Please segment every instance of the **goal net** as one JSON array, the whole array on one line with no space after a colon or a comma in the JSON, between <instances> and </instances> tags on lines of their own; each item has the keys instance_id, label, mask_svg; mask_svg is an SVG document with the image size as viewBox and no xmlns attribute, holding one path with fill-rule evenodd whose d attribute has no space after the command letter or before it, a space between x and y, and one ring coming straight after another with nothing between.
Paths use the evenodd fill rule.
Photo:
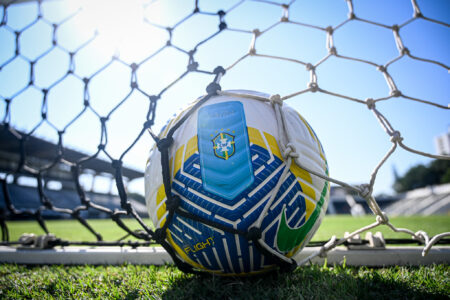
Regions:
<instances>
[{"instance_id":1,"label":"goal net","mask_svg":"<svg viewBox=\"0 0 450 300\"><path fill-rule=\"evenodd\" d=\"M338 1L182 1L28 1L0 0L0 99L1 211L2 245L35 248L51 248L68 245L145 247L155 243L162 244L169 253L153 248L144 250L157 256L159 261L173 260L180 266L182 262L145 218L146 208L135 197L143 192L143 170L150 149L156 144L166 151L157 135L172 115L202 95L233 95L229 90L243 89L264 92L275 96L265 97L247 96L281 105L286 102L306 117L320 136L329 160L331 177L316 174L296 160L300 167L363 198L374 215L374 222L340 238L333 237L296 257L296 265L301 265L327 254L338 246L351 244L358 235L383 225L421 244L424 256L438 241L445 241L448 231L431 237L425 232L396 227L378 205L375 195L389 192L392 180L391 169L394 162L402 171L412 164L435 159L450 159L448 155L434 155L432 138L448 127L449 22L446 3L411 1L379 1L371 3L356 0ZM53 235L46 222L53 218L73 218L92 235L94 241L72 241ZM9 219L34 219L46 235L41 236L25 235L18 240L10 240ZM126 236L107 241L90 223L89 216L107 216L113 226L123 229ZM370 236L370 242L381 242L383 238ZM367 254L362 263L371 265ZM69 204L61 199L74 198ZM16 186L28 186L25 192ZM67 189L74 192L64 195Z\"/></svg>"}]
</instances>

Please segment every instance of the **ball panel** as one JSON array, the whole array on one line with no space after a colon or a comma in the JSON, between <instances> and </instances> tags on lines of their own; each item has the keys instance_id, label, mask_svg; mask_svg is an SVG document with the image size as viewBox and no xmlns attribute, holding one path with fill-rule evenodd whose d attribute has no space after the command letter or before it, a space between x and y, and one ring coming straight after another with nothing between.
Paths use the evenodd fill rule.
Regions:
<instances>
[{"instance_id":1,"label":"ball panel","mask_svg":"<svg viewBox=\"0 0 450 300\"><path fill-rule=\"evenodd\" d=\"M252 144L251 149L255 169L259 171L254 184L245 192L248 196L246 200L238 202L236 206L226 206L219 196L212 194L205 190L199 181L200 177L199 166L199 155L195 153L182 163L173 181L173 188L176 194L182 197L181 207L194 214L222 224L242 229L246 229L255 222L269 198L270 194L285 166L280 158L272 153L267 149L275 149L275 145L266 149ZM314 198L305 202L305 196L309 198L302 189L302 185L310 189L309 194L314 192L310 186L305 184L306 180L311 185L311 177L299 171L293 165L295 172L290 172L288 177L284 181L277 195L276 200L269 210L269 214L264 220L262 226L264 239L269 246L275 247L275 237L283 206L287 208L286 212L289 226L294 227L301 226L307 218L307 207L315 207ZM216 235L207 236L203 234L210 228L188 219L179 222L176 226L178 216L169 227L174 238L173 242L192 262L202 263L202 259L190 249L196 249L195 245ZM213 246L218 249L219 256L227 253L234 258L236 253L233 242L228 240L235 239L234 235L227 233L222 234L231 236L224 239L219 237L222 242ZM157 215L159 223L161 217L165 217L162 204ZM192 232L184 238L177 236L176 231L183 232ZM235 272L240 266L225 267L224 272L230 272L233 268ZM200 226L195 232L184 224ZM159 190L162 195L158 198L166 197L162 185ZM219 247L225 243L229 247L227 252ZM175 154L184 160L186 156L179 151ZM242 215L245 219L238 223L234 221ZM266 133L262 133L269 140L273 139ZM215 261L212 256L209 261ZM254 260L253 265L259 265ZM196 250L201 250L198 245ZM259 250L254 250L260 255ZM280 153L278 148L276 154ZM243 258L238 256L238 260ZM209 255L205 253L208 257L214 254ZM214 212L215 216L211 217Z\"/></svg>"},{"instance_id":2,"label":"ball panel","mask_svg":"<svg viewBox=\"0 0 450 300\"><path fill-rule=\"evenodd\" d=\"M325 155L321 144L314 131L307 121L296 111L287 106L283 106L283 110L287 121L285 125L288 133L296 133L291 136L291 143L294 145L296 152L300 154L300 157L304 156L307 159L302 160L302 164L306 167L320 173L327 172L328 167L327 167ZM319 186L323 186L323 182L322 184Z\"/></svg>"},{"instance_id":3,"label":"ball panel","mask_svg":"<svg viewBox=\"0 0 450 300\"><path fill-rule=\"evenodd\" d=\"M204 106L199 109L198 114L197 130L202 178L202 182L205 190L218 195L227 200L233 200L253 183L254 179L249 146L245 115L242 102L237 101L229 101Z\"/></svg>"},{"instance_id":4,"label":"ball panel","mask_svg":"<svg viewBox=\"0 0 450 300\"><path fill-rule=\"evenodd\" d=\"M278 132L272 107L269 103L235 97L218 96L213 98L201 108L232 101L242 103L249 143L249 156L254 181L234 198L228 199L204 188L202 173L204 166L200 158L202 154L197 126L200 121L197 111L193 113L177 130L174 135L174 143L168 152L171 158L172 191L181 197L181 209L201 217L229 227L246 231L256 222L269 198L285 167L278 144ZM262 238L268 246L290 258L301 250L316 230L325 212L329 193L329 187L324 180L310 174L293 163L282 184L261 225ZM263 271L274 267L275 261L270 257L264 257L251 241L247 241L245 237L215 229L201 223L175 214L173 221L169 226L167 239L181 258L195 267L218 273L242 274ZM295 133L294 144L304 164L319 173L327 174L328 170L322 147L313 130L298 113L284 105L283 109L287 117L291 132ZM161 177L160 155L157 149L151 156L146 172L146 198L152 220L158 229L164 223L167 213L164 208L166 199L162 181L151 176ZM290 230L297 234L286 234L280 229L281 221ZM166 133L175 122L171 121L164 130ZM300 235L298 229L309 227ZM295 241L286 243L278 242L286 239ZM214 145L209 139L210 147ZM155 187L154 182L160 182Z\"/></svg>"},{"instance_id":5,"label":"ball panel","mask_svg":"<svg viewBox=\"0 0 450 300\"><path fill-rule=\"evenodd\" d=\"M195 167L199 162L199 155L195 154L188 158L175 176L172 187L175 193L182 198L181 207L185 210L206 219L234 228L246 230L256 221L270 197L270 192L275 186L285 166L281 159L275 155L270 155L270 151L257 145L251 145L251 152L255 169L260 170L255 176L255 183L243 193L243 199L233 206L226 205L220 197L206 191L200 183L192 179L195 175L199 180L199 173ZM277 195L276 200L271 206L269 213L262 223L263 237L267 244L274 248L277 246L275 240L280 213L285 206L290 226L301 226L305 221L305 214L306 206L302 188L294 174L289 172L282 185ZM218 254L227 254L232 257L232 262L246 259L238 254L241 250L236 249L236 235L224 233L218 236L212 234L214 242L218 239L227 244L228 253L219 250ZM199 243L209 237L202 235L191 240L187 238L173 239L180 249L184 250L191 260L199 260L195 253L189 249L194 249L190 242L194 241ZM248 270L241 270L241 265L225 267L225 272L232 270L243 272L248 272ZM186 218L184 222L200 224ZM213 244L215 248L220 249L220 245ZM258 249L254 249L258 255L261 255ZM269 267L274 262L268 260ZM182 227L183 232L189 229ZM176 226L174 232L181 226ZM185 177L190 173L191 178ZM207 255L205 250L199 248ZM254 266L259 264L253 262Z\"/></svg>"},{"instance_id":6,"label":"ball panel","mask_svg":"<svg viewBox=\"0 0 450 300\"><path fill-rule=\"evenodd\" d=\"M263 261L262 256L256 248L244 238L239 236L225 233L202 224L180 216L175 214L173 221L174 226L169 227L170 236L169 241L180 256L187 262L196 267L213 272L222 273L232 273L236 274L243 273L248 273L263 268L267 268L264 263L268 263L268 267L274 264L269 260ZM186 239L191 240L190 244L186 243ZM194 228L202 233L201 235L196 232ZM179 245L184 243L184 247Z\"/></svg>"}]
</instances>

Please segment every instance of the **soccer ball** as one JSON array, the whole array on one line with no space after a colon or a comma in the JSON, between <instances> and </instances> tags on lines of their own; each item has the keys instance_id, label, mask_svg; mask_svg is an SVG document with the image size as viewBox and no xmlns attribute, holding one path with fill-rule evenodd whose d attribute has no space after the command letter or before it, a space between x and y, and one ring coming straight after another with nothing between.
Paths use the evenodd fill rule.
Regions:
<instances>
[{"instance_id":1,"label":"soccer ball","mask_svg":"<svg viewBox=\"0 0 450 300\"><path fill-rule=\"evenodd\" d=\"M191 214L224 226L246 232L257 222L284 170L286 165L279 147L279 136L273 104L245 97L218 95L211 98L189 116L173 135L174 142L169 149L172 194L180 198L180 209ZM292 257L308 243L317 229L326 211L329 197L329 182L309 173L292 163L284 178L278 192L261 223L261 238L267 247L286 257ZM166 241L173 247L177 256L195 268L221 274L247 274L261 272L276 268L275 258L263 254L254 243L241 234L233 234L176 213L167 228ZM285 104L282 107L285 116L287 129L295 134L291 142L299 155L299 159L303 167L328 176L328 166L322 146L310 125L294 110ZM145 174L145 195L150 217L156 228L160 228L165 224L168 213L166 209L166 196L162 178L161 154L155 146L150 153ZM163 138L186 111L172 118L160 134ZM269 97L266 95L249 91L233 91L233 94Z\"/></svg>"}]
</instances>

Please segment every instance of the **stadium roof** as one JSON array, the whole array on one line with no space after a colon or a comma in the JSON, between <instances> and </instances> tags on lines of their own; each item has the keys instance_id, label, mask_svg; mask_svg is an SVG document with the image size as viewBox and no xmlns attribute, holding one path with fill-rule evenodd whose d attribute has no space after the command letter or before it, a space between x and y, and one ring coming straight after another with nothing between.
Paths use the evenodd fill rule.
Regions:
<instances>
[{"instance_id":1,"label":"stadium roof","mask_svg":"<svg viewBox=\"0 0 450 300\"><path fill-rule=\"evenodd\" d=\"M0 124L0 172L14 172L20 160L20 140L24 138L27 134ZM27 162L37 166L46 164L54 160L57 152L57 146L53 143L34 136L28 136L24 145L25 151L27 158ZM110 162L104 160L99 158L93 158L83 163L83 168L92 170L98 173L102 173L114 175L115 171L112 167ZM89 157L89 155L75 150L69 149L65 147L63 155L64 159L71 162L76 162L85 157ZM70 170L58 166L48 172L48 178L61 179L70 179ZM144 176L143 172L129 168L123 166L122 171L122 175L131 180Z\"/></svg>"}]
</instances>

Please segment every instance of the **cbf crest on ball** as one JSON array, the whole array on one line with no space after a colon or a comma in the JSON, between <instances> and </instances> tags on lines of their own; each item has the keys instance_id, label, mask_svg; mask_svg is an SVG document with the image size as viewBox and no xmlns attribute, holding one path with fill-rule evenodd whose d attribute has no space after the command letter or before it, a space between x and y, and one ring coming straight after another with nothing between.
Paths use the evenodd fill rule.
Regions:
<instances>
[{"instance_id":1,"label":"cbf crest on ball","mask_svg":"<svg viewBox=\"0 0 450 300\"><path fill-rule=\"evenodd\" d=\"M268 98L268 95L247 91L233 91L231 95L214 95L189 115L173 134L173 142L168 150L171 187L171 194L179 200L177 209L169 222L166 191L163 182L161 166L161 154L156 147L152 150L146 167L145 178L146 205L155 228L165 228L165 240L178 258L195 268L221 274L250 274L274 269L280 261L288 261L308 243L319 226L327 208L329 195L329 182L302 169L294 162L287 164L280 147L282 130L290 131L290 145L298 155L298 160L305 169L327 176L328 166L322 146L310 125L294 110L285 104L280 107L284 116L284 128L280 130L273 104L251 98ZM159 135L163 139L186 113L187 109L173 118Z\"/></svg>"}]
</instances>

